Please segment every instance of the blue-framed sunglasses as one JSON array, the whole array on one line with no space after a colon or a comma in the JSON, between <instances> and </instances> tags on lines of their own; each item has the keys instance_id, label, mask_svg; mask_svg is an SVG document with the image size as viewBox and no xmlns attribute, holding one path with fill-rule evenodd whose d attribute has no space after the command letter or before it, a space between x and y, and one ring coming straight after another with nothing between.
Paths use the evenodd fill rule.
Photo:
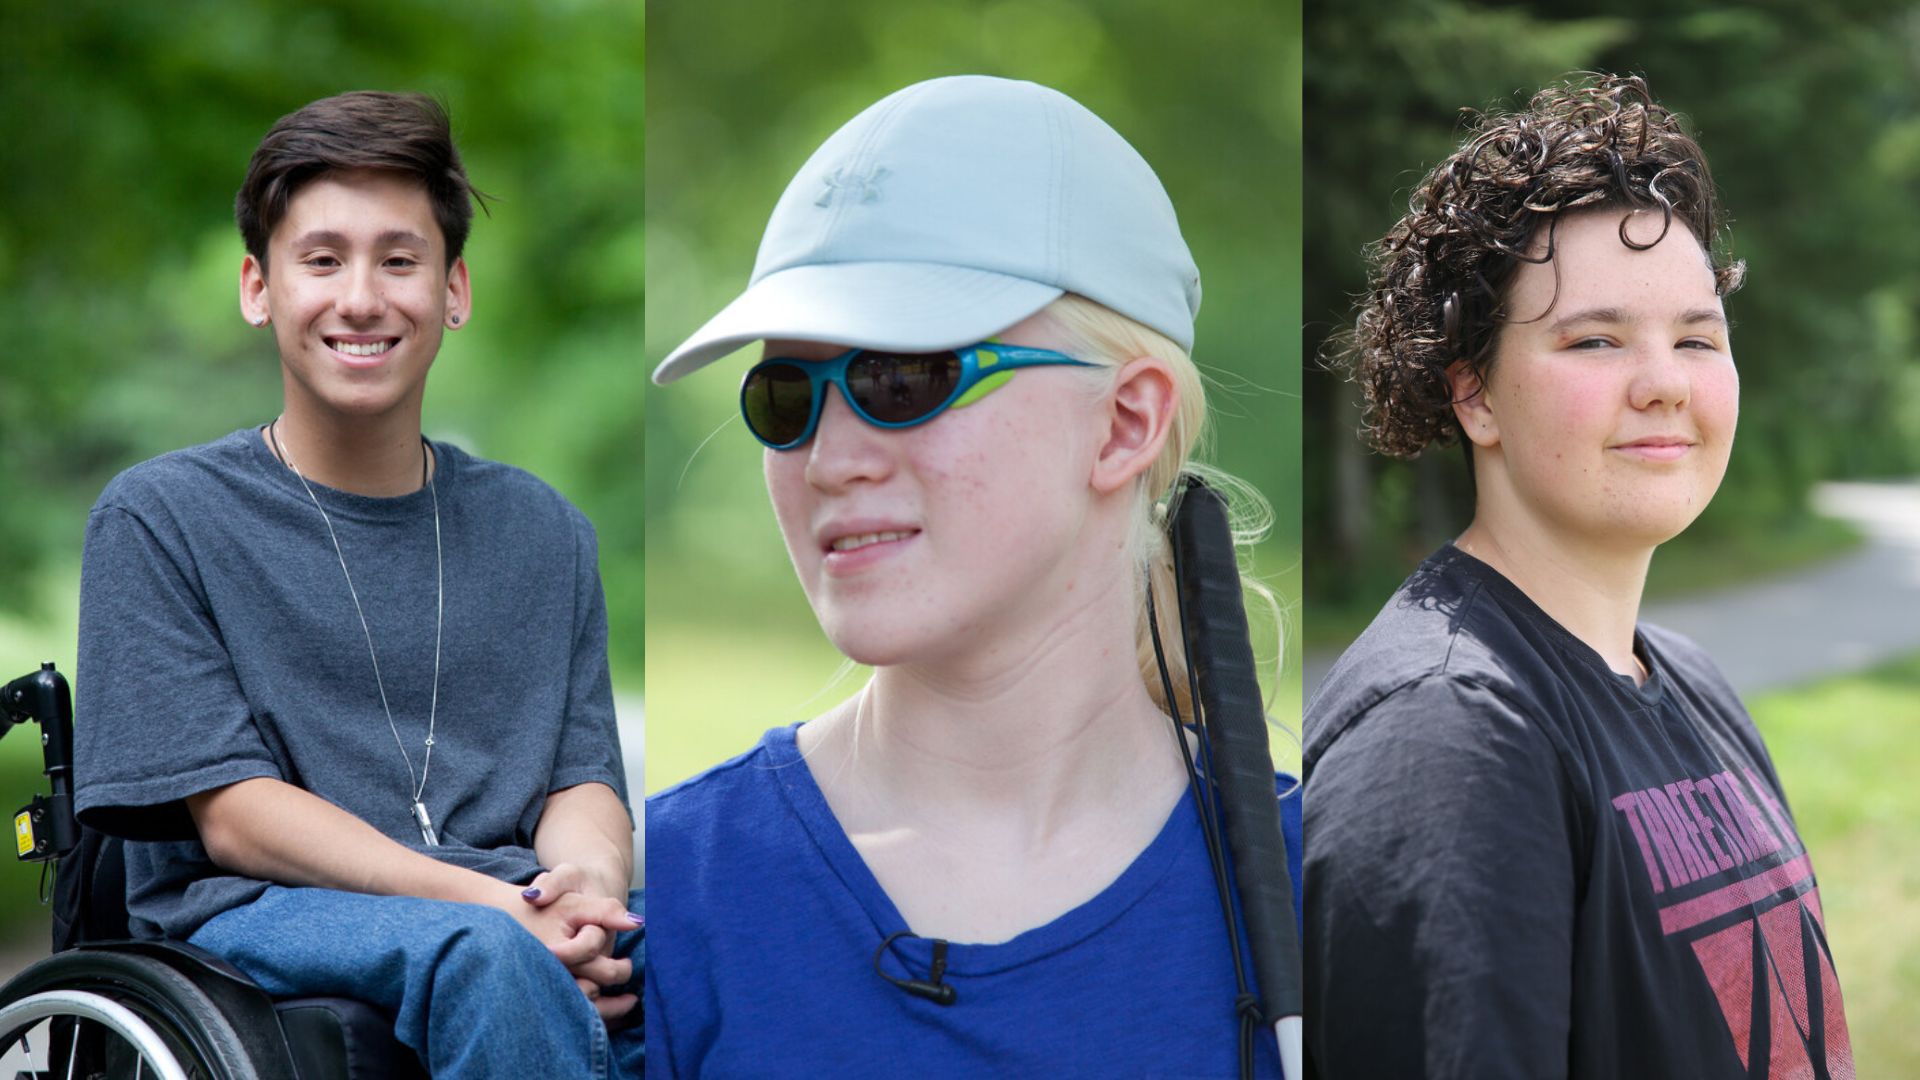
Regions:
<instances>
[{"instance_id":1,"label":"blue-framed sunglasses","mask_svg":"<svg viewBox=\"0 0 1920 1080\"><path fill-rule=\"evenodd\" d=\"M764 445L776 450L794 449L806 443L815 432L829 386L837 386L852 410L866 422L882 428L905 428L930 420L945 410L971 404L1008 381L1017 368L1051 365L1095 366L1052 350L1007 345L990 341L959 349L917 353L855 348L825 361L769 357L748 370L741 388L741 408L748 428Z\"/></svg>"}]
</instances>

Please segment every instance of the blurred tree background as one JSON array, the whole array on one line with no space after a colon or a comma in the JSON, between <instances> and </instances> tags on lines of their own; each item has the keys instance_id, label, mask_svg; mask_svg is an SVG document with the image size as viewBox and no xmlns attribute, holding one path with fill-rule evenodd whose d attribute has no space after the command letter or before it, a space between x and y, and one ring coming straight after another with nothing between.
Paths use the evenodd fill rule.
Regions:
<instances>
[{"instance_id":1,"label":"blurred tree background","mask_svg":"<svg viewBox=\"0 0 1920 1080\"><path fill-rule=\"evenodd\" d=\"M1910 473L1920 464L1920 365L1915 365L1920 238L1920 15L1909 1L1863 0L1842 5L1677 3L1634 0L1605 6L1556 2L1490 5L1452 0L1380 0L1355 6L1312 0L1306 12L1309 62L1306 73L1308 214L1304 307L1306 356L1320 357L1330 332L1351 324L1352 299L1365 288L1363 249L1397 220L1413 182L1458 144L1462 108L1518 107L1533 90L1581 69L1644 74L1658 100L1686 117L1705 148L1732 219L1732 252L1749 265L1748 285L1727 302L1743 389L1739 435L1725 484L1701 520L1655 560L1651 594L1749 576L1830 552L1848 541L1847 531L1810 514L1806 494L1821 479ZM1359 411L1354 389L1310 363L1307 379L1305 538L1311 642L1337 647L1353 637L1419 559L1465 527L1472 506L1463 449L1436 451L1409 465L1369 454L1355 437Z\"/></svg>"},{"instance_id":2,"label":"blurred tree background","mask_svg":"<svg viewBox=\"0 0 1920 1080\"><path fill-rule=\"evenodd\" d=\"M1807 495L1828 479L1909 476L1920 470L1920 368L1915 325L1920 300L1920 11L1908 0L1857 0L1844 4L1655 2L1490 4L1453 0L1309 1L1306 12L1306 230L1304 286L1306 635L1315 666L1356 636L1415 563L1466 525L1472 508L1464 451L1455 447L1405 464L1369 454L1354 435L1360 419L1354 389L1310 361L1349 320L1366 279L1362 251L1401 215L1410 187L1460 141L1463 108L1518 108L1533 90L1581 69L1645 74L1656 98L1686 117L1706 150L1732 222L1732 254L1748 262L1748 285L1727 301L1742 384L1740 428L1726 481L1701 519L1654 558L1649 598L1756 580L1839 552L1860 539L1850 526L1814 515ZM1917 843L1912 724L1920 715L1920 656L1750 697L1816 864L1860 1076L1920 1076L1920 1034L1911 1021L1920 979L1920 873L1910 860Z\"/></svg>"},{"instance_id":3,"label":"blurred tree background","mask_svg":"<svg viewBox=\"0 0 1920 1080\"><path fill-rule=\"evenodd\" d=\"M498 201L476 221L467 252L475 296L473 324L448 337L435 366L425 420L427 434L532 470L578 504L599 529L617 686L637 691L642 674L641 330L643 303L643 14L639 2L579 0L518 4L352 0L294 5L0 0L0 110L7 136L0 187L0 491L0 678L11 678L50 658L72 673L78 556L88 506L113 473L162 451L210 440L277 414L281 382L271 337L240 320L235 289L243 252L231 205L254 145L277 118L312 100L350 89L423 90L446 102L470 177ZM17 733L0 746L0 798L24 802L40 768L35 738ZM7 910L30 916L35 872L6 860L0 871Z\"/></svg>"},{"instance_id":4,"label":"blurred tree background","mask_svg":"<svg viewBox=\"0 0 1920 1080\"><path fill-rule=\"evenodd\" d=\"M854 0L825 7L739 0L650 4L647 355L653 364L744 288L768 214L787 183L817 144L868 104L907 84L946 74L979 73L1031 79L1072 95L1112 125L1154 166L1171 196L1205 282L1194 357L1208 377L1217 421L1210 460L1253 483L1271 501L1277 517L1272 540L1257 552L1253 568L1294 606L1298 593L1300 39L1298 7L1273 0L1226 0L1195 11L1146 0L941 0L912 4ZM764 729L814 715L858 685L849 679L828 690L839 659L815 625L779 539L761 482L761 449L737 420L737 386L748 360L738 355L649 396L647 514L649 551L648 788L652 791L751 747ZM1275 719L1298 728L1297 666L1273 698Z\"/></svg>"}]
</instances>

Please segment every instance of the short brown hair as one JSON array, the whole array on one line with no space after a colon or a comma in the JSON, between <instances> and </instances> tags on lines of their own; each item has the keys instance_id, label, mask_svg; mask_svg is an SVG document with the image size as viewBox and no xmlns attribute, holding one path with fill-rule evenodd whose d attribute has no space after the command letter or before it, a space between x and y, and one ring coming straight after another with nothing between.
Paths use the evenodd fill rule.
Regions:
<instances>
[{"instance_id":1,"label":"short brown hair","mask_svg":"<svg viewBox=\"0 0 1920 1080\"><path fill-rule=\"evenodd\" d=\"M1459 435L1448 368L1462 360L1484 381L1492 363L1508 289L1521 263L1544 263L1553 258L1553 225L1565 213L1612 208L1659 209L1665 220L1658 237L1645 244L1620 236L1629 247L1652 247L1678 219L1712 255L1716 290L1724 296L1740 286L1745 266L1714 252L1724 224L1704 153L1674 115L1654 101L1643 78L1590 74L1538 92L1522 112L1476 114L1461 147L1432 170L1413 190L1408 211L1371 250L1370 280L1353 329L1335 344L1335 357L1363 390L1365 439L1379 453L1411 459L1432 444L1449 445ZM1529 253L1544 227L1546 252Z\"/></svg>"},{"instance_id":2,"label":"short brown hair","mask_svg":"<svg viewBox=\"0 0 1920 1080\"><path fill-rule=\"evenodd\" d=\"M484 207L486 196L470 184L452 138L448 113L437 101L423 94L354 91L318 100L278 120L256 148L235 201L235 216L248 252L266 267L268 238L285 215L291 198L304 184L329 172L346 169L386 170L415 178L424 185L446 244L448 266L461 255L471 224L475 201Z\"/></svg>"}]
</instances>

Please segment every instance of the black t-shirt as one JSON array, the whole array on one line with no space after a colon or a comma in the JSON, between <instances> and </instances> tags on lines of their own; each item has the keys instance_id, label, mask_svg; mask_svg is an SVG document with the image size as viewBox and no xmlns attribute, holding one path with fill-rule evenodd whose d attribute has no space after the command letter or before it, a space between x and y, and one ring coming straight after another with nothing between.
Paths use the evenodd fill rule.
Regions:
<instances>
[{"instance_id":1,"label":"black t-shirt","mask_svg":"<svg viewBox=\"0 0 1920 1080\"><path fill-rule=\"evenodd\" d=\"M1635 645L1651 676L1636 687L1487 565L1448 545L1420 566L1332 670L1305 717L1308 1071L1323 1078L1656 1078L1854 1077L1852 1056L1814 875L1764 745L1735 693L1701 650L1677 635L1642 624Z\"/></svg>"}]
</instances>

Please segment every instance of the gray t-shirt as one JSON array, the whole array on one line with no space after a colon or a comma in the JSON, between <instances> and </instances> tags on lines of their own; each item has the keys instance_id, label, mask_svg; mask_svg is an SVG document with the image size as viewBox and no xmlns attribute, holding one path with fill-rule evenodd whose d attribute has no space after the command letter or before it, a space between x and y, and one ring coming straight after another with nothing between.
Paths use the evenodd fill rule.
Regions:
<instances>
[{"instance_id":1,"label":"gray t-shirt","mask_svg":"<svg viewBox=\"0 0 1920 1080\"><path fill-rule=\"evenodd\" d=\"M538 872L532 838L548 793L585 782L603 782L626 799L606 656L606 619L593 530L581 513L532 475L436 443L435 491L375 499L314 485L331 518L370 629L400 745L383 709L362 625L325 524L300 482L249 427L208 445L170 453L125 471L106 487L88 519L82 575L75 745L78 813L86 825L127 838L128 903L135 933L184 939L210 917L258 898L266 883L224 872L207 858L183 799L254 776L281 779L329 800L403 844L502 880L521 883ZM443 846L427 849L411 813L412 785L400 743L420 773L433 691L436 619L435 493L438 499L445 593L435 740L423 797Z\"/></svg>"}]
</instances>

